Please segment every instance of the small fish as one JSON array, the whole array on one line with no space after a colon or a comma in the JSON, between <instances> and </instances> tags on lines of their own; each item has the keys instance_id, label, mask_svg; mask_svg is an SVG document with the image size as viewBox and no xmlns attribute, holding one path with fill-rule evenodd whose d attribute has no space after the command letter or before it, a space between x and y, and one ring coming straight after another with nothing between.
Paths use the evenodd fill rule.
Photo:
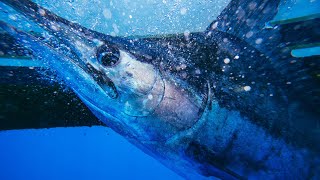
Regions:
<instances>
[{"instance_id":1,"label":"small fish","mask_svg":"<svg viewBox=\"0 0 320 180\"><path fill-rule=\"evenodd\" d=\"M29 0L0 0L35 22L50 34L51 38L46 40L16 29L1 20L0 27L14 37L22 44L33 51L34 58L38 59L57 74L101 121L146 153L152 156L187 179L320 179L320 136L316 126L319 122L319 56L297 59L290 55L291 48L302 43L307 44L319 42L319 37L316 30L320 24L317 18L288 24L271 26L271 21L278 11L279 0L233 0L204 32L153 38L136 38L115 37L94 31L60 17Z\"/></svg>"}]
</instances>

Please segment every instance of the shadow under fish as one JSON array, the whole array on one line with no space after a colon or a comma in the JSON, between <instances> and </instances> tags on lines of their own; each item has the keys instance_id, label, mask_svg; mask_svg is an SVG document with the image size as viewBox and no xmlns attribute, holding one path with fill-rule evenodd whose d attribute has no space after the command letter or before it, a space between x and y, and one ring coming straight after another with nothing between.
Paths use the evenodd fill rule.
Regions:
<instances>
[{"instance_id":1,"label":"shadow under fish","mask_svg":"<svg viewBox=\"0 0 320 180\"><path fill-rule=\"evenodd\" d=\"M54 71L77 95L99 120L123 136L132 143L184 177L190 179L208 178L235 179L320 179L319 140L320 136L315 127L319 122L319 55L300 59L290 56L291 49L300 43L307 44L319 42L319 18L282 25L267 26L277 12L279 1L257 0L253 1L237 0L231 2L220 15L204 32L153 38L133 38L115 37L93 31L62 18L28 0L1 0L45 29L52 36L49 40L20 31L0 20L0 27L33 52L33 58L39 59L43 65ZM287 36L296 32L297 36Z\"/></svg>"}]
</instances>

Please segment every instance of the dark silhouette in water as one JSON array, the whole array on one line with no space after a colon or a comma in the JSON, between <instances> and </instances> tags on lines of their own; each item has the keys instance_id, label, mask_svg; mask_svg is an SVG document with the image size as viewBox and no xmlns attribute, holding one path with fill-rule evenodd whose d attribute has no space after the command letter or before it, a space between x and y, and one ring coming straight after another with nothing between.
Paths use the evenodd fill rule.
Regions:
<instances>
[{"instance_id":1,"label":"dark silhouette in water","mask_svg":"<svg viewBox=\"0 0 320 180\"><path fill-rule=\"evenodd\" d=\"M19 41L32 50L34 57L39 59L59 76L80 98L99 119L145 152L154 157L186 178L218 177L224 179L262 178L269 179L319 179L319 129L315 128L319 121L319 57L302 58L298 59L291 56L291 48L300 44L319 43L319 19L315 19L283 25L268 25L277 12L279 1L258 0L252 1L235 0L230 3L216 20L208 28L205 32L177 35L171 37L134 39L110 36L93 31L58 16L30 1L2 1L36 22L54 36L50 39L43 39L18 30L1 21L0 26Z\"/></svg>"}]
</instances>

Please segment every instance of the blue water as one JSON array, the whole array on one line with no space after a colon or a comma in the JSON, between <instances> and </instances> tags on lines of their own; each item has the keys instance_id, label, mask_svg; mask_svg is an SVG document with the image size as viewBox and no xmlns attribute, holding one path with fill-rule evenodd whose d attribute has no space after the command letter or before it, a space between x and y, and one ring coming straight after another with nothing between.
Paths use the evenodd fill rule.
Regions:
<instances>
[{"instance_id":1,"label":"blue water","mask_svg":"<svg viewBox=\"0 0 320 180\"><path fill-rule=\"evenodd\" d=\"M34 180L53 180L84 179L104 180L111 179L183 179L172 171L168 169L154 159L148 156L134 146L128 143L125 139L108 128L102 127L82 127L78 128L58 128L38 130L16 130L0 132L0 180L23 180L27 179Z\"/></svg>"},{"instance_id":2,"label":"blue water","mask_svg":"<svg viewBox=\"0 0 320 180\"><path fill-rule=\"evenodd\" d=\"M49 179L163 179L181 179L181 177L165 167L157 161L142 152L108 128L102 127L85 127L81 128L60 128L37 130L26 130L4 131L0 132L0 180L15 179L19 180L28 179L36 180ZM35 0L40 4L65 18L79 23L91 29L105 33L120 36L147 35L178 33L200 31L204 30L229 2L229 0L207 1L203 0L199 1L174 1L164 0L160 2L152 1L138 0L133 3L125 0L109 1L104 2L93 0L82 1L78 0L70 1L57 0L47 1ZM306 1L299 0L294 3L290 0L282 3L280 12L275 19L280 20L319 13L319 0ZM33 23L25 19L6 6L0 3L0 17L10 23L23 30L32 30L41 32L40 28L35 27ZM306 52L295 51L296 56L305 56ZM314 54L319 54L320 49L316 47ZM301 8L303 4L312 8Z\"/></svg>"},{"instance_id":3,"label":"blue water","mask_svg":"<svg viewBox=\"0 0 320 180\"><path fill-rule=\"evenodd\" d=\"M151 0L137 0L133 1L125 0L106 1L96 0L88 0L84 1L80 0L71 0L67 1L63 0L54 0L50 1L34 0L39 4L62 17L74 22L77 22L86 27L104 33L120 36L149 35L179 33L187 31L191 32L204 31L207 27L220 13L229 2L231 0L216 0L212 1L202 0L198 1L190 0L185 1L175 0L165 0L161 1ZM24 30L29 30L40 31L34 24L8 7L0 4L0 8L4 8L11 13L6 14L0 13L0 18L18 25L17 27Z\"/></svg>"}]
</instances>

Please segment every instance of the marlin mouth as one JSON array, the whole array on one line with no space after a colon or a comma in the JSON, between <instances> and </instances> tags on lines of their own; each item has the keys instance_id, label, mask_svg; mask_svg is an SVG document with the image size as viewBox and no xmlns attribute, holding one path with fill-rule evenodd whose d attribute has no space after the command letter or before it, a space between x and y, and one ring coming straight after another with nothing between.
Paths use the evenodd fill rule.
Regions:
<instances>
[{"instance_id":1,"label":"marlin mouth","mask_svg":"<svg viewBox=\"0 0 320 180\"><path fill-rule=\"evenodd\" d=\"M114 99L118 98L119 94L114 84L110 78L109 78L100 71L99 71L94 68L89 64L87 64L88 70L88 74L92 74L92 76L99 86L107 93L110 98Z\"/></svg>"}]
</instances>

